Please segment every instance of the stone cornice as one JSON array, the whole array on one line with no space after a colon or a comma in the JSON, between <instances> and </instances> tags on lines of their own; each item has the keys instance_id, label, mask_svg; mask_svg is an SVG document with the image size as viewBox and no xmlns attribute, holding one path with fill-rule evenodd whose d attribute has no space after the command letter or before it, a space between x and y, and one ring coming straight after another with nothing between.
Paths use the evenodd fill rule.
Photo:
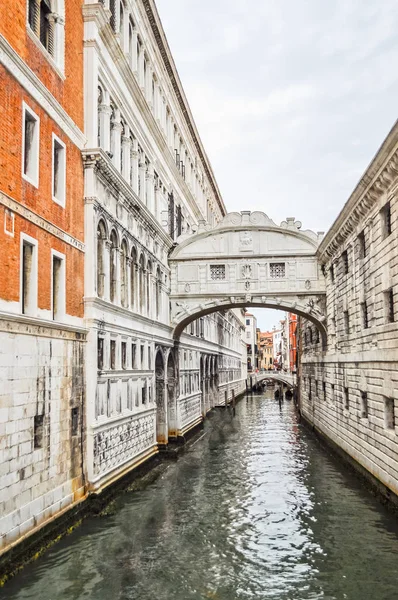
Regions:
<instances>
[{"instance_id":1,"label":"stone cornice","mask_svg":"<svg viewBox=\"0 0 398 600\"><path fill-rule=\"evenodd\" d=\"M82 153L85 168L94 168L100 172L108 183L114 188L118 198L125 206L129 210L134 214L135 218L144 219L146 227L150 226L153 230L160 238L168 250L173 246L173 242L170 237L163 229L132 189L119 172L102 149L85 149Z\"/></svg>"},{"instance_id":2,"label":"stone cornice","mask_svg":"<svg viewBox=\"0 0 398 600\"><path fill-rule=\"evenodd\" d=\"M44 218L27 207L18 202L7 195L0 191L0 205L4 206L16 214L44 230L46 232L82 252L85 252L85 246L83 242L72 236L54 224Z\"/></svg>"},{"instance_id":3,"label":"stone cornice","mask_svg":"<svg viewBox=\"0 0 398 600\"><path fill-rule=\"evenodd\" d=\"M153 0L143 0L143 5L166 69L171 82L185 120L194 142L195 147L200 157L208 179L215 196L222 215L226 215L226 209L209 160L204 149L201 141L187 100L174 62L165 35L158 13Z\"/></svg>"},{"instance_id":4,"label":"stone cornice","mask_svg":"<svg viewBox=\"0 0 398 600\"><path fill-rule=\"evenodd\" d=\"M108 21L99 21L102 28L100 32L101 38L109 51L112 59L118 66L124 82L130 93L137 103L140 115L144 120L162 154L163 158L182 191L185 199L198 222L203 219L204 215L188 186L177 167L173 156L167 144L165 135L150 109L142 90L132 72ZM109 88L114 88L114 81L110 82L109 67L96 40L87 40L84 47L95 46L98 52L100 68L100 77L103 83ZM134 118L134 125L141 135L140 143L150 159L157 162L157 170L164 180L168 179L165 171L150 148L150 144L139 120ZM113 90L112 94L117 102L118 106L122 108L125 117L132 112L129 105L122 96L120 91ZM90 20L96 17L96 13L93 9L88 11L86 19ZM97 5L86 5L93 7Z\"/></svg>"},{"instance_id":5,"label":"stone cornice","mask_svg":"<svg viewBox=\"0 0 398 600\"><path fill-rule=\"evenodd\" d=\"M0 61L16 80L26 91L57 124L63 132L77 147L83 148L86 141L84 134L78 127L60 104L45 86L39 78L28 66L11 46L5 38L0 33Z\"/></svg>"},{"instance_id":6,"label":"stone cornice","mask_svg":"<svg viewBox=\"0 0 398 600\"><path fill-rule=\"evenodd\" d=\"M18 333L20 334L54 338L55 337L69 339L76 339L76 335L81 336L79 340L85 342L88 331L86 328L60 322L56 322L26 315L21 314L17 314L0 311L0 331L10 332L8 333L16 332L16 327L19 327ZM21 327L25 327L24 331L19 330Z\"/></svg>"},{"instance_id":7,"label":"stone cornice","mask_svg":"<svg viewBox=\"0 0 398 600\"><path fill-rule=\"evenodd\" d=\"M393 127L346 203L330 229L321 243L318 250L318 255L322 263L326 263L336 254L341 252L341 248L349 236L355 231L357 226L369 213L382 196L391 194L396 186L393 185L398 176L398 120Z\"/></svg>"}]
</instances>

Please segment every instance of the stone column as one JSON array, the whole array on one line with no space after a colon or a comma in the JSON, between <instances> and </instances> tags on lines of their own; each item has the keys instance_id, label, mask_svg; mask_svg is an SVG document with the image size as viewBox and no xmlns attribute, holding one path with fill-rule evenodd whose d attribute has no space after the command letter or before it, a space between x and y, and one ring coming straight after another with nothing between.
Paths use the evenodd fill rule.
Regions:
<instances>
[{"instance_id":1,"label":"stone column","mask_svg":"<svg viewBox=\"0 0 398 600\"><path fill-rule=\"evenodd\" d=\"M100 147L106 152L110 151L110 120L111 110L109 104L105 102L99 105L98 109L99 129L99 139ZM109 100L109 94L105 93L108 97Z\"/></svg>"},{"instance_id":2,"label":"stone column","mask_svg":"<svg viewBox=\"0 0 398 600\"><path fill-rule=\"evenodd\" d=\"M142 153L139 157L139 196L141 200L142 200L145 205L146 202L146 165L145 158L143 154Z\"/></svg>"},{"instance_id":3,"label":"stone column","mask_svg":"<svg viewBox=\"0 0 398 600\"><path fill-rule=\"evenodd\" d=\"M134 192L138 195L138 188L139 166L138 143L134 137L131 141L131 151L130 180L130 184Z\"/></svg>"},{"instance_id":4,"label":"stone column","mask_svg":"<svg viewBox=\"0 0 398 600\"><path fill-rule=\"evenodd\" d=\"M111 143L112 161L115 167L120 171L121 165L121 138L122 126L120 118L120 109L115 109L114 117L111 123Z\"/></svg>"},{"instance_id":5,"label":"stone column","mask_svg":"<svg viewBox=\"0 0 398 600\"><path fill-rule=\"evenodd\" d=\"M98 80L98 56L97 49L93 46L85 46L84 51L84 129L87 140L87 147L94 148L98 146Z\"/></svg>"},{"instance_id":6,"label":"stone column","mask_svg":"<svg viewBox=\"0 0 398 600\"><path fill-rule=\"evenodd\" d=\"M130 168L131 154L131 142L129 134L129 127L125 124L124 130L124 134L122 137L122 160L121 171L124 178L127 182L130 182Z\"/></svg>"},{"instance_id":7,"label":"stone column","mask_svg":"<svg viewBox=\"0 0 398 600\"><path fill-rule=\"evenodd\" d=\"M142 90L144 91L145 87L144 66L144 51L142 45L139 45L138 64L138 82Z\"/></svg>"},{"instance_id":8,"label":"stone column","mask_svg":"<svg viewBox=\"0 0 398 600\"><path fill-rule=\"evenodd\" d=\"M157 221L160 222L160 212L161 196L160 192L161 184L159 179L157 179L157 180L154 187L154 215Z\"/></svg>"},{"instance_id":9,"label":"stone column","mask_svg":"<svg viewBox=\"0 0 398 600\"><path fill-rule=\"evenodd\" d=\"M147 199L147 206L149 211L154 215L154 169L153 164L149 164L148 169L146 175L147 195L146 193Z\"/></svg>"},{"instance_id":10,"label":"stone column","mask_svg":"<svg viewBox=\"0 0 398 600\"><path fill-rule=\"evenodd\" d=\"M111 249L111 244L109 240L105 241L104 256L104 273L105 277L104 286L104 300L110 302L110 271Z\"/></svg>"},{"instance_id":11,"label":"stone column","mask_svg":"<svg viewBox=\"0 0 398 600\"><path fill-rule=\"evenodd\" d=\"M152 66L147 62L146 74L145 89L145 96L150 107L153 110L152 88L153 72Z\"/></svg>"},{"instance_id":12,"label":"stone column","mask_svg":"<svg viewBox=\"0 0 398 600\"><path fill-rule=\"evenodd\" d=\"M134 26L132 33L132 36L130 42L131 46L130 51L130 66L132 71L137 78L138 76L138 60L137 47L138 41L137 30Z\"/></svg>"}]
</instances>

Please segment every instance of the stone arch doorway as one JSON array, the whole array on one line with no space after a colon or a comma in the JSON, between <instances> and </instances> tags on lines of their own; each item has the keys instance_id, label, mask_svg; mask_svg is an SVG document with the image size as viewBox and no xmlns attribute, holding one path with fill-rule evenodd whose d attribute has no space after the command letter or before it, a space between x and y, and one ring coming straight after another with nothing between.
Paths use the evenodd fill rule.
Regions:
<instances>
[{"instance_id":1,"label":"stone arch doorway","mask_svg":"<svg viewBox=\"0 0 398 600\"><path fill-rule=\"evenodd\" d=\"M165 386L165 372L164 357L160 348L157 352L155 362L155 391L156 413L156 440L159 445L166 445L168 440L167 429L167 416L166 409Z\"/></svg>"},{"instance_id":2,"label":"stone arch doorway","mask_svg":"<svg viewBox=\"0 0 398 600\"><path fill-rule=\"evenodd\" d=\"M176 439L178 435L177 410L177 386L178 382L176 364L173 352L170 350L167 360L167 378L166 382L167 390L167 429L168 439Z\"/></svg>"}]
</instances>

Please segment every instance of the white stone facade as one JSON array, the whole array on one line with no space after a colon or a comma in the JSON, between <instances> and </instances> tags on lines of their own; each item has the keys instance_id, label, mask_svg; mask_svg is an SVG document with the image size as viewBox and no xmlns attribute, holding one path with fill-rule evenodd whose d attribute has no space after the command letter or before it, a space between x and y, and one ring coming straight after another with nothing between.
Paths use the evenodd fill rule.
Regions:
<instances>
[{"instance_id":1,"label":"white stone facade","mask_svg":"<svg viewBox=\"0 0 398 600\"><path fill-rule=\"evenodd\" d=\"M301 382L301 409L305 417L319 430L391 491L398 494L398 269L397 237L398 233L398 128L396 124L319 247L319 259L323 267L326 283L328 344L326 351L322 351L319 332L307 322L302 328L301 343L303 348Z\"/></svg>"},{"instance_id":2,"label":"white stone facade","mask_svg":"<svg viewBox=\"0 0 398 600\"><path fill-rule=\"evenodd\" d=\"M183 436L203 418L211 407L229 400L245 388L246 369L242 362L242 319L240 311L204 317L190 324L175 344L170 323L170 272L168 256L174 242L181 235L190 236L202 220L215 226L224 216L225 208L188 107L156 10L150 2L108 2L85 2L85 129L87 144L83 154L85 170L85 214L86 232L85 313L88 336L86 369L87 409L87 459L88 477L91 489L99 489L158 451L158 445Z\"/></svg>"}]
</instances>

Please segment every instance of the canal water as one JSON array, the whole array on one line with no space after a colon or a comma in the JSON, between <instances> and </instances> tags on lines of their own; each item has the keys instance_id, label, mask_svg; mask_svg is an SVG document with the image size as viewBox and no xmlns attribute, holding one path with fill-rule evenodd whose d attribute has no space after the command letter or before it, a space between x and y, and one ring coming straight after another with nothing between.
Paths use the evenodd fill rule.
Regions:
<instances>
[{"instance_id":1,"label":"canal water","mask_svg":"<svg viewBox=\"0 0 398 600\"><path fill-rule=\"evenodd\" d=\"M299 422L291 402L283 401L281 408L271 392L246 397L237 405L235 418L227 411L215 412L206 424L205 433L177 462L170 463L160 477L143 490L121 494L112 517L87 519L73 534L64 539L0 590L0 598L10 600L192 600L206 599L227 600L342 600L396 600L398 596L398 523L352 474L329 454Z\"/></svg>"}]
</instances>

